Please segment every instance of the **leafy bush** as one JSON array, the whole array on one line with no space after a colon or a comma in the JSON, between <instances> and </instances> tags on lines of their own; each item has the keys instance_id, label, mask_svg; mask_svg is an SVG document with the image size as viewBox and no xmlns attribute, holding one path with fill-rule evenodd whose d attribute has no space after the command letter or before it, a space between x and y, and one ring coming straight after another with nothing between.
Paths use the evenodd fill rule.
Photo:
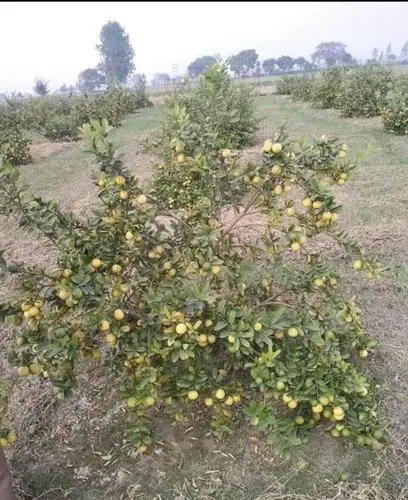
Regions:
<instances>
[{"instance_id":1,"label":"leafy bush","mask_svg":"<svg viewBox=\"0 0 408 500\"><path fill-rule=\"evenodd\" d=\"M292 95L294 88L297 86L299 78L298 76L289 75L285 75L280 78L276 81L275 88L275 93L278 95Z\"/></svg>"},{"instance_id":2,"label":"leafy bush","mask_svg":"<svg viewBox=\"0 0 408 500\"><path fill-rule=\"evenodd\" d=\"M344 87L344 81L347 76L347 69L345 68L333 67L324 71L323 72L320 78L316 79L312 94L312 101L314 105L326 109L331 108L332 110L340 107L343 101Z\"/></svg>"},{"instance_id":3,"label":"leafy bush","mask_svg":"<svg viewBox=\"0 0 408 500\"><path fill-rule=\"evenodd\" d=\"M9 128L9 129L4 128L0 129L0 158L4 161L13 165L20 165L28 163L31 161L30 148L31 141L23 137L23 135L20 129L16 127L13 129Z\"/></svg>"},{"instance_id":4,"label":"leafy bush","mask_svg":"<svg viewBox=\"0 0 408 500\"><path fill-rule=\"evenodd\" d=\"M406 93L398 93L391 98L387 104L382 110L381 114L381 118L385 129L399 135L408 135L408 92Z\"/></svg>"},{"instance_id":5,"label":"leafy bush","mask_svg":"<svg viewBox=\"0 0 408 500\"><path fill-rule=\"evenodd\" d=\"M45 125L43 132L44 137L52 141L58 141L77 140L79 137L79 129L77 125L71 117L59 116L50 119Z\"/></svg>"},{"instance_id":6,"label":"leafy bush","mask_svg":"<svg viewBox=\"0 0 408 500\"><path fill-rule=\"evenodd\" d=\"M392 87L392 74L389 69L376 66L366 66L352 71L346 79L341 107L341 115L347 117L370 117L379 115L386 102L386 98L389 91Z\"/></svg>"},{"instance_id":7,"label":"leafy bush","mask_svg":"<svg viewBox=\"0 0 408 500\"><path fill-rule=\"evenodd\" d=\"M294 101L298 100L307 101L311 101L315 85L315 80L316 80L314 76L305 75L299 78L298 76L296 83L293 88L292 93L292 98Z\"/></svg>"},{"instance_id":8,"label":"leafy bush","mask_svg":"<svg viewBox=\"0 0 408 500\"><path fill-rule=\"evenodd\" d=\"M158 132L147 147L167 158L170 153L175 160L179 154L193 155L200 152L214 151L223 147L234 148L239 148L249 145L258 126L260 120L256 117L253 90L245 84L234 84L228 74L225 65L217 64L206 70L198 84L188 93L183 89L172 96L168 101L169 111ZM172 145L172 150L167 146Z\"/></svg>"},{"instance_id":9,"label":"leafy bush","mask_svg":"<svg viewBox=\"0 0 408 500\"><path fill-rule=\"evenodd\" d=\"M120 393L129 418L127 437L143 454L151 442L149 422L156 404L178 421L184 419L184 410L207 412L215 431L228 434L242 414L252 426L267 433L285 452L307 441L307 435L319 420L325 420L333 437L349 437L358 443L381 448L381 431L376 411L375 384L362 370L361 363L374 346L365 333L360 311L354 299L345 298L338 285L339 277L312 241L323 232L339 243L356 259L353 266L374 278L381 270L337 225L340 209L331 192L330 183L344 184L355 166L348 158L347 146L336 140L321 139L312 143L291 141L283 128L264 144L261 164L247 164L227 148L191 155L185 150L185 160L175 167L171 158L161 166L177 198L177 211L173 212L166 188L160 175L150 190L143 190L122 162L109 138L107 121L82 127L101 169L95 181L101 202L88 221L79 221L74 214L62 212L56 202L29 197L19 189L17 171L4 165L0 171L0 213L16 215L22 226L35 226L57 247L58 269L54 271L20 265L14 282L22 284L20 299L0 305L2 315L10 318L19 334L11 359L19 366L19 376L41 376L51 381L62 396L73 392L79 359L94 359L110 368L122 382ZM256 211L264 215L265 227L259 244L249 244L237 229L239 222ZM193 116L200 116L201 110L216 108L209 95L219 102L213 83L200 94L201 104L192 96ZM221 127L213 130L215 142L230 144L232 134L222 119L209 118ZM184 127L204 126L201 122L190 122L184 114ZM304 192L300 208L293 193ZM182 178L194 181L181 192ZM222 220L226 209L232 213L227 223ZM238 138L245 124L238 123Z\"/></svg>"}]
</instances>

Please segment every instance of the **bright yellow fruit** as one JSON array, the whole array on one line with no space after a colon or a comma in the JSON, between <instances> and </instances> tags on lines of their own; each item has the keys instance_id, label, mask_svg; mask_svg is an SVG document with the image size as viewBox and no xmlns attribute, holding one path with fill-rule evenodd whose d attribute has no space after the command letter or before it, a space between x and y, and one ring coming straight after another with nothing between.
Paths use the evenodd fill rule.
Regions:
<instances>
[{"instance_id":1,"label":"bright yellow fruit","mask_svg":"<svg viewBox=\"0 0 408 500\"><path fill-rule=\"evenodd\" d=\"M324 212L322 215L322 220L327 221L331 220L332 218L332 216L331 212Z\"/></svg>"},{"instance_id":2,"label":"bright yellow fruit","mask_svg":"<svg viewBox=\"0 0 408 500\"><path fill-rule=\"evenodd\" d=\"M40 312L38 308L36 307L31 307L28 312L29 312L30 317L36 317L40 315Z\"/></svg>"},{"instance_id":3,"label":"bright yellow fruit","mask_svg":"<svg viewBox=\"0 0 408 500\"><path fill-rule=\"evenodd\" d=\"M177 334L182 335L186 333L187 331L187 326L183 323L181 323L177 325L175 329Z\"/></svg>"},{"instance_id":4,"label":"bright yellow fruit","mask_svg":"<svg viewBox=\"0 0 408 500\"><path fill-rule=\"evenodd\" d=\"M218 275L219 274L221 269L220 266L216 265L211 267L211 271L214 275Z\"/></svg>"},{"instance_id":5,"label":"bright yellow fruit","mask_svg":"<svg viewBox=\"0 0 408 500\"><path fill-rule=\"evenodd\" d=\"M205 319L205 327L209 328L210 327L213 325L213 321L211 319L207 319L206 321Z\"/></svg>"},{"instance_id":6,"label":"bright yellow fruit","mask_svg":"<svg viewBox=\"0 0 408 500\"><path fill-rule=\"evenodd\" d=\"M267 153L271 151L272 147L273 144L271 140L266 140L263 147L263 151Z\"/></svg>"},{"instance_id":7,"label":"bright yellow fruit","mask_svg":"<svg viewBox=\"0 0 408 500\"><path fill-rule=\"evenodd\" d=\"M366 358L368 355L368 351L365 349L361 350L360 349L359 356L362 358Z\"/></svg>"},{"instance_id":8,"label":"bright yellow fruit","mask_svg":"<svg viewBox=\"0 0 408 500\"><path fill-rule=\"evenodd\" d=\"M9 433L7 436L7 440L9 444L13 444L15 442L17 438L15 434L13 433Z\"/></svg>"},{"instance_id":9,"label":"bright yellow fruit","mask_svg":"<svg viewBox=\"0 0 408 500\"><path fill-rule=\"evenodd\" d=\"M200 335L199 336L199 342L200 344L204 344L207 343L208 339L207 335L203 334L202 334Z\"/></svg>"},{"instance_id":10,"label":"bright yellow fruit","mask_svg":"<svg viewBox=\"0 0 408 500\"><path fill-rule=\"evenodd\" d=\"M99 269L102 265L102 261L98 258L96 258L92 260L91 264L94 269Z\"/></svg>"},{"instance_id":11,"label":"bright yellow fruit","mask_svg":"<svg viewBox=\"0 0 408 500\"><path fill-rule=\"evenodd\" d=\"M345 180L340 178L337 182L338 185L344 185L346 181Z\"/></svg>"},{"instance_id":12,"label":"bright yellow fruit","mask_svg":"<svg viewBox=\"0 0 408 500\"><path fill-rule=\"evenodd\" d=\"M9 444L6 438L0 438L0 447L3 448L3 449L8 447L9 445Z\"/></svg>"},{"instance_id":13,"label":"bright yellow fruit","mask_svg":"<svg viewBox=\"0 0 408 500\"><path fill-rule=\"evenodd\" d=\"M318 414L322 413L324 409L322 405L319 402L318 404L312 407L312 411L317 414Z\"/></svg>"},{"instance_id":14,"label":"bright yellow fruit","mask_svg":"<svg viewBox=\"0 0 408 500\"><path fill-rule=\"evenodd\" d=\"M291 409L295 409L298 405L298 402L295 400L293 400L288 403L288 407Z\"/></svg>"},{"instance_id":15,"label":"bright yellow fruit","mask_svg":"<svg viewBox=\"0 0 408 500\"><path fill-rule=\"evenodd\" d=\"M18 374L20 377L24 377L29 375L30 373L28 366L20 366L18 369Z\"/></svg>"},{"instance_id":16,"label":"bright yellow fruit","mask_svg":"<svg viewBox=\"0 0 408 500\"><path fill-rule=\"evenodd\" d=\"M137 403L137 399L134 397L129 397L127 401L127 405L129 408L133 408L136 407Z\"/></svg>"},{"instance_id":17,"label":"bright yellow fruit","mask_svg":"<svg viewBox=\"0 0 408 500\"><path fill-rule=\"evenodd\" d=\"M186 158L184 153L179 153L177 156L177 161L178 163L182 163L185 162Z\"/></svg>"},{"instance_id":18,"label":"bright yellow fruit","mask_svg":"<svg viewBox=\"0 0 408 500\"><path fill-rule=\"evenodd\" d=\"M254 324L254 330L257 331L261 331L263 327L263 325L259 322L258 322Z\"/></svg>"},{"instance_id":19,"label":"bright yellow fruit","mask_svg":"<svg viewBox=\"0 0 408 500\"><path fill-rule=\"evenodd\" d=\"M232 406L234 404L234 400L232 396L228 396L226 400L225 399L225 404L228 406Z\"/></svg>"},{"instance_id":20,"label":"bright yellow fruit","mask_svg":"<svg viewBox=\"0 0 408 500\"><path fill-rule=\"evenodd\" d=\"M252 180L253 185L255 185L255 186L260 184L262 180L259 176L254 176Z\"/></svg>"},{"instance_id":21,"label":"bright yellow fruit","mask_svg":"<svg viewBox=\"0 0 408 500\"><path fill-rule=\"evenodd\" d=\"M115 179L115 181L116 185L121 186L123 186L126 182L126 181L125 177L121 176L117 176Z\"/></svg>"},{"instance_id":22,"label":"bright yellow fruit","mask_svg":"<svg viewBox=\"0 0 408 500\"><path fill-rule=\"evenodd\" d=\"M65 278L67 278L71 276L72 272L70 269L64 269L62 273L62 276Z\"/></svg>"},{"instance_id":23,"label":"bright yellow fruit","mask_svg":"<svg viewBox=\"0 0 408 500\"><path fill-rule=\"evenodd\" d=\"M101 320L100 326L100 330L105 332L110 330L110 325L108 321L104 320L102 322Z\"/></svg>"},{"instance_id":24,"label":"bright yellow fruit","mask_svg":"<svg viewBox=\"0 0 408 500\"><path fill-rule=\"evenodd\" d=\"M208 397L206 398L205 398L204 402L207 407L209 407L213 406L213 399Z\"/></svg>"},{"instance_id":25,"label":"bright yellow fruit","mask_svg":"<svg viewBox=\"0 0 408 500\"><path fill-rule=\"evenodd\" d=\"M301 246L299 242L293 242L291 245L292 250L296 252L298 252L300 250Z\"/></svg>"},{"instance_id":26,"label":"bright yellow fruit","mask_svg":"<svg viewBox=\"0 0 408 500\"><path fill-rule=\"evenodd\" d=\"M230 149L224 149L222 153L223 158L227 158L232 156L232 153Z\"/></svg>"},{"instance_id":27,"label":"bright yellow fruit","mask_svg":"<svg viewBox=\"0 0 408 500\"><path fill-rule=\"evenodd\" d=\"M353 264L353 268L356 270L360 270L362 267L362 261L360 260L356 260Z\"/></svg>"},{"instance_id":28,"label":"bright yellow fruit","mask_svg":"<svg viewBox=\"0 0 408 500\"><path fill-rule=\"evenodd\" d=\"M308 197L306 198L302 201L303 206L306 208L311 208L312 206L312 200Z\"/></svg>"},{"instance_id":29,"label":"bright yellow fruit","mask_svg":"<svg viewBox=\"0 0 408 500\"><path fill-rule=\"evenodd\" d=\"M325 396L321 396L318 400L320 404L324 405L322 406L327 406L330 402L329 398Z\"/></svg>"},{"instance_id":30,"label":"bright yellow fruit","mask_svg":"<svg viewBox=\"0 0 408 500\"><path fill-rule=\"evenodd\" d=\"M282 145L280 143L276 143L272 145L271 149L274 154L278 154L281 153L282 149Z\"/></svg>"},{"instance_id":31,"label":"bright yellow fruit","mask_svg":"<svg viewBox=\"0 0 408 500\"><path fill-rule=\"evenodd\" d=\"M120 192L120 197L123 201L124 200L128 199L129 195L128 191L124 190L123 190L121 191Z\"/></svg>"},{"instance_id":32,"label":"bright yellow fruit","mask_svg":"<svg viewBox=\"0 0 408 500\"><path fill-rule=\"evenodd\" d=\"M21 310L24 312L28 312L31 306L29 304L25 303L24 302L21 306Z\"/></svg>"},{"instance_id":33,"label":"bright yellow fruit","mask_svg":"<svg viewBox=\"0 0 408 500\"><path fill-rule=\"evenodd\" d=\"M235 342L235 337L233 335L229 335L227 339L229 343L234 344Z\"/></svg>"},{"instance_id":34,"label":"bright yellow fruit","mask_svg":"<svg viewBox=\"0 0 408 500\"><path fill-rule=\"evenodd\" d=\"M293 399L289 394L285 393L282 397L283 402L287 404L293 400Z\"/></svg>"},{"instance_id":35,"label":"bright yellow fruit","mask_svg":"<svg viewBox=\"0 0 408 500\"><path fill-rule=\"evenodd\" d=\"M125 236L126 240L130 241L131 240L135 237L134 236L132 232L131 231L127 231L129 232L126 232Z\"/></svg>"},{"instance_id":36,"label":"bright yellow fruit","mask_svg":"<svg viewBox=\"0 0 408 500\"><path fill-rule=\"evenodd\" d=\"M40 364L36 363L33 363L29 365L29 370L31 374L37 376L41 374L43 370L42 366Z\"/></svg>"},{"instance_id":37,"label":"bright yellow fruit","mask_svg":"<svg viewBox=\"0 0 408 500\"><path fill-rule=\"evenodd\" d=\"M291 337L297 337L299 333L297 329L294 327L290 328L289 328L288 332L288 336Z\"/></svg>"},{"instance_id":38,"label":"bright yellow fruit","mask_svg":"<svg viewBox=\"0 0 408 500\"><path fill-rule=\"evenodd\" d=\"M214 344L216 341L216 336L214 335L209 335L208 337L208 341L210 344Z\"/></svg>"},{"instance_id":39,"label":"bright yellow fruit","mask_svg":"<svg viewBox=\"0 0 408 500\"><path fill-rule=\"evenodd\" d=\"M287 210L287 215L290 216L294 216L295 214L295 208L293 207L289 207Z\"/></svg>"},{"instance_id":40,"label":"bright yellow fruit","mask_svg":"<svg viewBox=\"0 0 408 500\"><path fill-rule=\"evenodd\" d=\"M136 199L137 203L141 205L145 204L147 201L147 197L143 194L139 195Z\"/></svg>"},{"instance_id":41,"label":"bright yellow fruit","mask_svg":"<svg viewBox=\"0 0 408 500\"><path fill-rule=\"evenodd\" d=\"M278 165L274 165L271 170L271 173L274 175L279 176L281 174L282 170L280 166Z\"/></svg>"},{"instance_id":42,"label":"bright yellow fruit","mask_svg":"<svg viewBox=\"0 0 408 500\"><path fill-rule=\"evenodd\" d=\"M116 309L114 312L114 318L118 321L119 321L123 320L125 316L124 312L120 309Z\"/></svg>"},{"instance_id":43,"label":"bright yellow fruit","mask_svg":"<svg viewBox=\"0 0 408 500\"><path fill-rule=\"evenodd\" d=\"M113 345L116 343L116 336L114 334L110 333L109 333L105 336L105 340L108 344Z\"/></svg>"},{"instance_id":44,"label":"bright yellow fruit","mask_svg":"<svg viewBox=\"0 0 408 500\"><path fill-rule=\"evenodd\" d=\"M144 453L146 452L148 448L147 445L143 444L142 444L140 445L139 445L137 449L138 449L139 453L143 454Z\"/></svg>"},{"instance_id":45,"label":"bright yellow fruit","mask_svg":"<svg viewBox=\"0 0 408 500\"><path fill-rule=\"evenodd\" d=\"M221 400L225 398L225 391L222 389L218 389L215 393L215 395L216 399Z\"/></svg>"},{"instance_id":46,"label":"bright yellow fruit","mask_svg":"<svg viewBox=\"0 0 408 500\"><path fill-rule=\"evenodd\" d=\"M123 268L119 265L116 264L112 266L112 273L117 274L121 273L122 269Z\"/></svg>"},{"instance_id":47,"label":"bright yellow fruit","mask_svg":"<svg viewBox=\"0 0 408 500\"><path fill-rule=\"evenodd\" d=\"M232 396L233 398L234 403L238 403L241 402L241 396L239 395L234 395Z\"/></svg>"},{"instance_id":48,"label":"bright yellow fruit","mask_svg":"<svg viewBox=\"0 0 408 500\"><path fill-rule=\"evenodd\" d=\"M275 186L273 190L276 196L277 194L278 196L282 194L283 192L283 190L282 185L279 184Z\"/></svg>"},{"instance_id":49,"label":"bright yellow fruit","mask_svg":"<svg viewBox=\"0 0 408 500\"><path fill-rule=\"evenodd\" d=\"M193 401L198 399L198 392L196 390L192 390L188 392L187 396L189 400Z\"/></svg>"},{"instance_id":50,"label":"bright yellow fruit","mask_svg":"<svg viewBox=\"0 0 408 500\"><path fill-rule=\"evenodd\" d=\"M322 287L324 284L323 280L319 278L318 278L314 280L314 283L316 287Z\"/></svg>"},{"instance_id":51,"label":"bright yellow fruit","mask_svg":"<svg viewBox=\"0 0 408 500\"><path fill-rule=\"evenodd\" d=\"M149 396L144 399L144 404L147 408L148 407L152 406L155 402L154 398L151 396Z\"/></svg>"},{"instance_id":52,"label":"bright yellow fruit","mask_svg":"<svg viewBox=\"0 0 408 500\"><path fill-rule=\"evenodd\" d=\"M322 205L322 202L317 200L315 201L313 201L312 206L315 209L320 209Z\"/></svg>"}]
</instances>

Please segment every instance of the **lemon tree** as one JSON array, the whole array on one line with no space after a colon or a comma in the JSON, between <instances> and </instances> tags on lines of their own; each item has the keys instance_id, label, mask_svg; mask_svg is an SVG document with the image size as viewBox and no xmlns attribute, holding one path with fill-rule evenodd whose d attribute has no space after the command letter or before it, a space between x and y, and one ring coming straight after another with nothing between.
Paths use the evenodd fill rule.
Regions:
<instances>
[{"instance_id":1,"label":"lemon tree","mask_svg":"<svg viewBox=\"0 0 408 500\"><path fill-rule=\"evenodd\" d=\"M381 448L381 428L377 413L375 384L363 370L362 363L376 345L366 334L356 299L343 296L339 289L339 276L314 242L322 232L346 248L351 266L374 279L382 270L375 261L338 227L341 208L335 201L330 185L346 183L356 165L350 161L348 147L337 140L323 137L311 143L291 140L283 127L264 143L261 163L244 162L238 152L225 147L206 151L185 150L183 162L173 161L180 139L177 126L150 185L143 188L126 167L109 137L109 124L104 120L83 126L82 132L100 167L94 181L100 203L86 222L60 210L58 203L31 196L18 187L18 171L4 164L0 172L0 213L15 217L22 226L35 228L57 248L57 268L52 270L21 264L3 264L4 272L15 272L15 283L20 285L20 298L0 305L1 316L16 327L16 344L11 356L20 377L35 376L47 378L63 398L74 391L77 371L85 360L104 364L117 376L121 386L119 393L128 416L126 437L143 454L152 442L150 419L157 404L181 422L186 408L190 411L206 409L213 429L221 434L230 433L241 416L287 451L306 442L311 429L321 422L335 438L348 438L358 443ZM248 215L258 214L265 226L255 242L247 240L240 226ZM182 189L182 180L192 178L191 185ZM224 221L225 212L233 215Z\"/></svg>"}]
</instances>

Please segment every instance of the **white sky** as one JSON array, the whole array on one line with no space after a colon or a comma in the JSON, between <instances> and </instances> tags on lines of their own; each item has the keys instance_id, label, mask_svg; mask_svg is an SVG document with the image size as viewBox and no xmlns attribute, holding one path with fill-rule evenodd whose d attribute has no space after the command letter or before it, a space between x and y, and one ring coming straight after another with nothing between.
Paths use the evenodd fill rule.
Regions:
<instances>
[{"instance_id":1,"label":"white sky","mask_svg":"<svg viewBox=\"0 0 408 500\"><path fill-rule=\"evenodd\" d=\"M370 57L374 45L385 51L389 41L397 57L404 42L408 39L408 2L221 2L0 2L0 92L31 91L35 77L39 76L48 80L53 90L64 84L75 84L79 71L96 65L99 58L95 46L99 41L99 33L104 23L110 20L117 20L129 35L135 51L136 72L145 73L149 80L155 72L173 72L173 64L178 64L180 74L184 73L186 66L198 56L218 53L224 58L243 49L254 48L262 59L284 55L309 57L319 42L335 40L345 43L353 56L359 59Z\"/></svg>"}]
</instances>

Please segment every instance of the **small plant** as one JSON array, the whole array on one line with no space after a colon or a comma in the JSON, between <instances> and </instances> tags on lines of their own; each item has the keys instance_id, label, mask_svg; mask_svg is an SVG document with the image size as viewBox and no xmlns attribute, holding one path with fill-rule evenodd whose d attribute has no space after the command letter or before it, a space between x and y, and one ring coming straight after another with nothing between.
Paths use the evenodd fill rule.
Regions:
<instances>
[{"instance_id":1,"label":"small plant","mask_svg":"<svg viewBox=\"0 0 408 500\"><path fill-rule=\"evenodd\" d=\"M332 109L338 109L343 101L344 87L344 81L347 76L347 68L332 67L332 68L325 70L322 74L320 78L317 78L312 95L312 101L315 106L325 109L329 108Z\"/></svg>"},{"instance_id":2,"label":"small plant","mask_svg":"<svg viewBox=\"0 0 408 500\"><path fill-rule=\"evenodd\" d=\"M388 69L376 66L367 66L353 70L345 81L344 92L341 105L341 115L347 117L367 117L378 116L386 103L386 98L388 93L392 87L392 72Z\"/></svg>"},{"instance_id":3,"label":"small plant","mask_svg":"<svg viewBox=\"0 0 408 500\"><path fill-rule=\"evenodd\" d=\"M30 148L31 140L24 138L20 129L16 127L12 129L0 129L0 158L4 161L13 165L22 165L31 162Z\"/></svg>"},{"instance_id":4,"label":"small plant","mask_svg":"<svg viewBox=\"0 0 408 500\"><path fill-rule=\"evenodd\" d=\"M277 81L275 85L275 93L278 95L292 95L294 89L297 85L299 78L298 76L285 75L280 78Z\"/></svg>"},{"instance_id":5,"label":"small plant","mask_svg":"<svg viewBox=\"0 0 408 500\"><path fill-rule=\"evenodd\" d=\"M381 118L385 129L398 135L408 135L408 92L406 93L398 93L393 96L382 110L381 114Z\"/></svg>"},{"instance_id":6,"label":"small plant","mask_svg":"<svg viewBox=\"0 0 408 500\"><path fill-rule=\"evenodd\" d=\"M71 117L62 116L58 117L57 116L50 119L45 125L43 131L43 136L52 141L62 141L77 140L79 137L79 129L77 125Z\"/></svg>"}]
</instances>

